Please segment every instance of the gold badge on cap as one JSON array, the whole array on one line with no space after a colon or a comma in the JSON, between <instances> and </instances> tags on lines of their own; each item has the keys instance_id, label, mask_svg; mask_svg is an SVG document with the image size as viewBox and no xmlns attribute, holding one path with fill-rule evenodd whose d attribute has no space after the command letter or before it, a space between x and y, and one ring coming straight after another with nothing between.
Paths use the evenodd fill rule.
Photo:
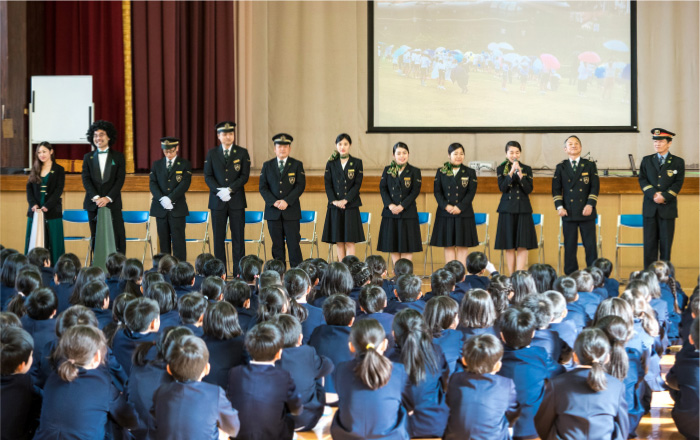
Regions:
<instances>
[{"instance_id":1,"label":"gold badge on cap","mask_svg":"<svg viewBox=\"0 0 700 440\"><path fill-rule=\"evenodd\" d=\"M654 135L658 136L661 133L659 129L655 129L657 130L654 130Z\"/></svg>"}]
</instances>

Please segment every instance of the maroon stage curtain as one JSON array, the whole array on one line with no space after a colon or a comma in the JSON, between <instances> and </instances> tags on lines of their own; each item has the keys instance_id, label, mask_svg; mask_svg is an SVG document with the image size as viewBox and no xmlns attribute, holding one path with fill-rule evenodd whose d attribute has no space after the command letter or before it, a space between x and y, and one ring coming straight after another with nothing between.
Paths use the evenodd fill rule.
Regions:
<instances>
[{"instance_id":1,"label":"maroon stage curtain","mask_svg":"<svg viewBox=\"0 0 700 440\"><path fill-rule=\"evenodd\" d=\"M153 161L163 157L159 140L163 136L174 136L181 139L180 155L192 162L193 168L202 168L207 151L217 144L215 125L222 120L235 120L234 81L233 2L151 2L137 1L132 3L133 59L134 150L136 170L150 170Z\"/></svg>"},{"instance_id":2,"label":"maroon stage curtain","mask_svg":"<svg viewBox=\"0 0 700 440\"><path fill-rule=\"evenodd\" d=\"M119 133L115 149L123 151L123 133L125 116L124 95L124 70L122 9L121 2L101 1L88 2L80 1L45 1L45 75L93 75L93 98L95 105L94 120L103 119L113 122ZM89 145L58 145L55 150L58 158L69 159L82 159L83 155L91 150Z\"/></svg>"}]
</instances>

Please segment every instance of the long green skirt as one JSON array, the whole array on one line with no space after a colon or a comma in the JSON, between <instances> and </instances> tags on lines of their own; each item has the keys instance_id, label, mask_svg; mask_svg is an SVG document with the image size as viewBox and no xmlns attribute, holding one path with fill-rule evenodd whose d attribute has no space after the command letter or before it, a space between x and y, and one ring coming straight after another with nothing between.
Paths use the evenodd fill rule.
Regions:
<instances>
[{"instance_id":1,"label":"long green skirt","mask_svg":"<svg viewBox=\"0 0 700 440\"><path fill-rule=\"evenodd\" d=\"M65 253L63 222L61 217L56 219L45 220L45 247L50 251L51 257L51 264L54 266L59 257ZM25 256L28 251L28 247L32 228L33 217L28 217L27 224L25 244Z\"/></svg>"}]
</instances>

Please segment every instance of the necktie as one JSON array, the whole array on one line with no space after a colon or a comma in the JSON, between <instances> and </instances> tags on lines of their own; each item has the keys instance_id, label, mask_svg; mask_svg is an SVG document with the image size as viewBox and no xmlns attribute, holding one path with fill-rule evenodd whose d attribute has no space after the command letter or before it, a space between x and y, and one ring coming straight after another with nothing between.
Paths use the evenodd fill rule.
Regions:
<instances>
[{"instance_id":1,"label":"necktie","mask_svg":"<svg viewBox=\"0 0 700 440\"><path fill-rule=\"evenodd\" d=\"M229 149L224 149L224 156L227 161L228 161L229 157L230 151Z\"/></svg>"},{"instance_id":2,"label":"necktie","mask_svg":"<svg viewBox=\"0 0 700 440\"><path fill-rule=\"evenodd\" d=\"M172 161L170 160L168 160L167 167L167 171L170 172L172 168Z\"/></svg>"},{"instance_id":3,"label":"necktie","mask_svg":"<svg viewBox=\"0 0 700 440\"><path fill-rule=\"evenodd\" d=\"M659 165L660 167L663 166L664 158L661 156L659 156Z\"/></svg>"},{"instance_id":4,"label":"necktie","mask_svg":"<svg viewBox=\"0 0 700 440\"><path fill-rule=\"evenodd\" d=\"M577 161L573 161L572 164L573 171L575 172L577 168Z\"/></svg>"},{"instance_id":5,"label":"necktie","mask_svg":"<svg viewBox=\"0 0 700 440\"><path fill-rule=\"evenodd\" d=\"M284 167L285 164L283 160L279 161L279 169L280 175L283 171Z\"/></svg>"}]
</instances>

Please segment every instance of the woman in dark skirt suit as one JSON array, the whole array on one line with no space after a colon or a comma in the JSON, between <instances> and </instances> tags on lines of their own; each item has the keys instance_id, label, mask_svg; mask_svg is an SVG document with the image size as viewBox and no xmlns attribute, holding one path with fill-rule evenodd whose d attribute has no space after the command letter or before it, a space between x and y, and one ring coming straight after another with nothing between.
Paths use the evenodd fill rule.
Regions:
<instances>
[{"instance_id":1,"label":"woman in dark skirt suit","mask_svg":"<svg viewBox=\"0 0 700 440\"><path fill-rule=\"evenodd\" d=\"M32 227L34 211L40 210L44 212L45 226L45 242L44 247L50 251L52 267L59 257L65 253L62 217L62 195L65 183L65 172L63 167L55 162L53 146L48 142L41 142L36 150L34 163L26 187L27 197L29 208L27 212L28 217L25 244L25 254L27 253Z\"/></svg>"},{"instance_id":2,"label":"woman in dark skirt suit","mask_svg":"<svg viewBox=\"0 0 700 440\"><path fill-rule=\"evenodd\" d=\"M448 262L454 260L465 262L470 248L479 244L472 203L477 189L477 179L475 170L463 164L464 158L464 147L458 143L453 143L448 148L449 160L437 171L434 183L434 195L438 204L430 246L444 247L445 261Z\"/></svg>"},{"instance_id":3,"label":"woman in dark skirt suit","mask_svg":"<svg viewBox=\"0 0 700 440\"><path fill-rule=\"evenodd\" d=\"M409 150L407 144L398 141L393 148L393 159L390 165L384 168L380 183L380 192L384 206L378 241L378 251L391 253L391 258L394 263L401 258L412 259L412 253L422 251L422 240L415 201L421 190L421 170L408 164Z\"/></svg>"},{"instance_id":4,"label":"woman in dark skirt suit","mask_svg":"<svg viewBox=\"0 0 700 440\"><path fill-rule=\"evenodd\" d=\"M505 249L507 267L511 274L516 270L523 270L527 269L528 250L537 248L537 242L534 223L532 217L532 210L529 195L533 190L533 179L531 167L520 163L521 145L516 141L509 141L505 147L507 159L497 168L499 190L503 193L497 211L499 213L495 249Z\"/></svg>"},{"instance_id":5,"label":"woman in dark skirt suit","mask_svg":"<svg viewBox=\"0 0 700 440\"><path fill-rule=\"evenodd\" d=\"M328 199L327 212L322 237L323 242L336 244L337 257L339 262L347 255L355 255L355 243L365 240L359 209L362 204L359 195L363 177L363 167L362 160L349 155L349 151L352 141L348 134L343 133L336 137L336 150L328 160L324 176L325 188Z\"/></svg>"}]
</instances>

